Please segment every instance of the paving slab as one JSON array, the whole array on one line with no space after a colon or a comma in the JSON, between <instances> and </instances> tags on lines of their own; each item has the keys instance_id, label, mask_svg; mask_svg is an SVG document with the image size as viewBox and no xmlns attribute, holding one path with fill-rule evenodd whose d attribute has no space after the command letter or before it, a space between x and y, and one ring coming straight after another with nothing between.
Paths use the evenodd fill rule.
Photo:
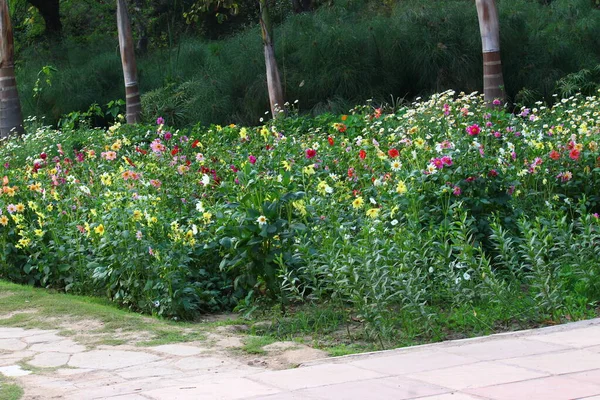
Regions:
<instances>
[{"instance_id":1,"label":"paving slab","mask_svg":"<svg viewBox=\"0 0 600 400\"><path fill-rule=\"evenodd\" d=\"M557 353L541 354L532 356L513 358L502 360L503 363L552 374L563 374L591 370L600 368L600 354L581 350L575 350Z\"/></svg>"},{"instance_id":2,"label":"paving slab","mask_svg":"<svg viewBox=\"0 0 600 400\"><path fill-rule=\"evenodd\" d=\"M12 365L10 366L6 366L0 367L0 374L1 374L8 377L18 377L25 376L31 374L31 371L25 370L19 366L17 365Z\"/></svg>"},{"instance_id":3,"label":"paving slab","mask_svg":"<svg viewBox=\"0 0 600 400\"><path fill-rule=\"evenodd\" d=\"M55 341L39 343L34 344L29 347L31 351L42 352L51 352L68 353L70 354L83 352L88 349L84 346L80 345L72 340L67 339L65 340Z\"/></svg>"},{"instance_id":4,"label":"paving slab","mask_svg":"<svg viewBox=\"0 0 600 400\"><path fill-rule=\"evenodd\" d=\"M142 352L124 351L97 350L81 353L77 353L72 356L69 362L69 366L81 368L86 368L111 370L139 365L158 360L160 357L147 353Z\"/></svg>"},{"instance_id":5,"label":"paving slab","mask_svg":"<svg viewBox=\"0 0 600 400\"><path fill-rule=\"evenodd\" d=\"M0 339L0 350L9 351L11 352L16 351L22 350L26 348L27 348L27 344L19 339L15 338L12 338L8 339Z\"/></svg>"},{"instance_id":6,"label":"paving slab","mask_svg":"<svg viewBox=\"0 0 600 400\"><path fill-rule=\"evenodd\" d=\"M208 350L208 349L185 345L172 344L170 345L163 345L149 348L156 352L179 356L192 356L197 355Z\"/></svg>"},{"instance_id":7,"label":"paving slab","mask_svg":"<svg viewBox=\"0 0 600 400\"><path fill-rule=\"evenodd\" d=\"M443 350L450 353L473 358L483 361L487 361L533 355L567 350L571 348L557 344L533 340L528 340L528 338L499 338L496 340L492 340L474 343L467 342L461 343L451 346L444 347Z\"/></svg>"},{"instance_id":8,"label":"paving slab","mask_svg":"<svg viewBox=\"0 0 600 400\"><path fill-rule=\"evenodd\" d=\"M202 385L194 386L183 386L170 387L141 393L146 397L157 400L229 400L246 399L255 396L271 394L279 392L281 390L244 378L237 378L224 381L207 383Z\"/></svg>"},{"instance_id":9,"label":"paving slab","mask_svg":"<svg viewBox=\"0 0 600 400\"><path fill-rule=\"evenodd\" d=\"M589 383L585 383L571 379L557 376L553 376L544 378L482 388L469 390L468 392L488 399L497 400L514 400L518 399L537 400L571 400L600 395L600 386Z\"/></svg>"},{"instance_id":10,"label":"paving slab","mask_svg":"<svg viewBox=\"0 0 600 400\"><path fill-rule=\"evenodd\" d=\"M63 366L67 364L70 358L69 354L54 352L47 352L45 353L41 353L37 355L27 362L27 364L37 367L46 368L53 368Z\"/></svg>"}]
</instances>

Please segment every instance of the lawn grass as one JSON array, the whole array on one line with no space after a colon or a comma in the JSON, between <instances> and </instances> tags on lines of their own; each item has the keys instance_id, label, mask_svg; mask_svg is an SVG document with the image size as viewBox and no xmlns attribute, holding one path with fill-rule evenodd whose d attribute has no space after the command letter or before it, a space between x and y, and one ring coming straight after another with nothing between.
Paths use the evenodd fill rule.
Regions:
<instances>
[{"instance_id":1,"label":"lawn grass","mask_svg":"<svg viewBox=\"0 0 600 400\"><path fill-rule=\"evenodd\" d=\"M19 386L10 380L6 378L0 373L0 400L18 400L22 398L24 392Z\"/></svg>"},{"instance_id":2,"label":"lawn grass","mask_svg":"<svg viewBox=\"0 0 600 400\"><path fill-rule=\"evenodd\" d=\"M67 321L82 321L93 320L101 323L99 328L93 329L93 333L101 336L103 333L120 332L127 334L143 333L148 339L136 343L141 346L155 346L161 344L205 340L205 330L224 324L234 324L240 321L233 320L205 323L179 322L166 320L150 316L145 316L116 307L113 303L103 299L73 295L0 281L0 308L2 315L10 317L0 319L0 326L45 329L57 329L56 317L62 318ZM97 344L122 344L125 342L117 338L101 338ZM68 336L77 336L77 332L68 328L59 332Z\"/></svg>"}]
</instances>

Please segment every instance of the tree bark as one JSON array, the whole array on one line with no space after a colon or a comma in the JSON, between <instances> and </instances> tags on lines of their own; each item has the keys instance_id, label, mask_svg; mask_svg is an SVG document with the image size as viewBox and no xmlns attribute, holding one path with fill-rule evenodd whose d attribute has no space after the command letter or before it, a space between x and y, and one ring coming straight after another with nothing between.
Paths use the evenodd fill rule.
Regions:
<instances>
[{"instance_id":1,"label":"tree bark","mask_svg":"<svg viewBox=\"0 0 600 400\"><path fill-rule=\"evenodd\" d=\"M138 83L136 62L132 31L125 0L117 0L117 22L119 42L126 95L126 115L128 124L134 124L141 121L141 101Z\"/></svg>"},{"instance_id":2,"label":"tree bark","mask_svg":"<svg viewBox=\"0 0 600 400\"><path fill-rule=\"evenodd\" d=\"M494 100L499 100L500 104L503 104L505 100L505 94L500 51L499 19L495 0L476 0L476 5L477 9L482 43L484 77L484 97L488 105L494 105Z\"/></svg>"},{"instance_id":3,"label":"tree bark","mask_svg":"<svg viewBox=\"0 0 600 400\"><path fill-rule=\"evenodd\" d=\"M273 118L276 118L284 113L284 99L280 75L277 63L275 56L271 22L269 17L267 5L267 0L259 0L260 4L260 15L259 17L263 41L267 80L268 89L271 111Z\"/></svg>"},{"instance_id":4,"label":"tree bark","mask_svg":"<svg viewBox=\"0 0 600 400\"><path fill-rule=\"evenodd\" d=\"M60 34L62 31L62 23L60 17L60 5L59 0L27 0L30 4L37 8L41 15L44 20L46 29L46 33L51 35L56 34Z\"/></svg>"},{"instance_id":5,"label":"tree bark","mask_svg":"<svg viewBox=\"0 0 600 400\"><path fill-rule=\"evenodd\" d=\"M17 87L14 68L14 53L13 32L8 7L7 0L0 0L0 137L4 138L14 133L19 134L24 133L22 113Z\"/></svg>"}]
</instances>

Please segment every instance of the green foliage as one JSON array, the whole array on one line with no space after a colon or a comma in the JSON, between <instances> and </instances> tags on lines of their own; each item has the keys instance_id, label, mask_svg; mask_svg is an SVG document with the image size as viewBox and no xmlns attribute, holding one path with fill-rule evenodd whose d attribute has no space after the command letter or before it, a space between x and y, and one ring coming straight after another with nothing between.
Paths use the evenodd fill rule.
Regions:
<instances>
[{"instance_id":1,"label":"green foliage","mask_svg":"<svg viewBox=\"0 0 600 400\"><path fill-rule=\"evenodd\" d=\"M298 99L301 113L343 112L355 104L371 99L377 104L387 103L392 98L412 98L451 88L468 92L482 89L481 49L475 6L460 0L433 3L411 0L384 6L359 0L333 6L322 5L313 13L290 15L288 11L275 9L275 45L286 97L291 103ZM248 26L236 35L212 41L174 31L173 22L160 22L168 34L156 42L148 54L138 59L145 116L149 122L161 115L170 117L169 121L179 127L213 123L255 125L269 108L260 35L254 16L251 24L232 21L223 24L223 29L233 26ZM506 0L499 3L500 10L503 65L507 92L514 101L530 104L543 98L550 102L559 79L585 69L591 71L600 61L597 49L600 45L600 10L593 8L589 0L555 0L548 5L526 0ZM62 115L87 109L93 103L105 104L123 96L121 69L115 40L109 40L105 35L80 44L81 39L68 37L60 43L21 49L17 73L25 114L36 115L36 104L31 95L38 71L50 63L58 69L53 78L53 84L39 97L39 109L49 123L55 123ZM591 88L597 80L597 75L585 73L586 84L575 84L580 78L572 76L557 86L563 94L575 92L575 87Z\"/></svg>"}]
</instances>

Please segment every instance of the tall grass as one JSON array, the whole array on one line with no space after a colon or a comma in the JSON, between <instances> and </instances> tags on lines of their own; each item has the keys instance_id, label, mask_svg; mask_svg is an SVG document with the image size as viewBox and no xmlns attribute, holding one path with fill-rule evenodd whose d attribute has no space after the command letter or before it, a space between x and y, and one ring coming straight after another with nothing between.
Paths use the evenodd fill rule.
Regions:
<instances>
[{"instance_id":1,"label":"tall grass","mask_svg":"<svg viewBox=\"0 0 600 400\"><path fill-rule=\"evenodd\" d=\"M306 112L341 111L371 98L378 102L413 97L451 88L466 91L480 90L482 85L480 43L475 6L466 0L450 0L431 2L408 0L383 8L367 8L360 2L347 1L344 6L322 7L315 13L291 16L276 28L276 50L288 101L299 100L300 110ZM166 114L172 123L182 126L202 122L256 124L268 108L264 63L258 27L254 27L224 40L210 41L188 37L168 48L155 49L138 61L147 119ZM528 102L550 97L555 90L556 81L568 74L600 64L600 10L593 8L589 0L556 0L547 6L531 0L499 0L506 91L513 101ZM43 114L52 122L70 111L87 109L92 102L102 104L124 96L116 39L109 39L85 47L68 41L52 46L52 50L29 49L22 51L18 68L18 80L26 114ZM58 67L50 87L45 87L37 100L31 96L39 69L48 63Z\"/></svg>"}]
</instances>

